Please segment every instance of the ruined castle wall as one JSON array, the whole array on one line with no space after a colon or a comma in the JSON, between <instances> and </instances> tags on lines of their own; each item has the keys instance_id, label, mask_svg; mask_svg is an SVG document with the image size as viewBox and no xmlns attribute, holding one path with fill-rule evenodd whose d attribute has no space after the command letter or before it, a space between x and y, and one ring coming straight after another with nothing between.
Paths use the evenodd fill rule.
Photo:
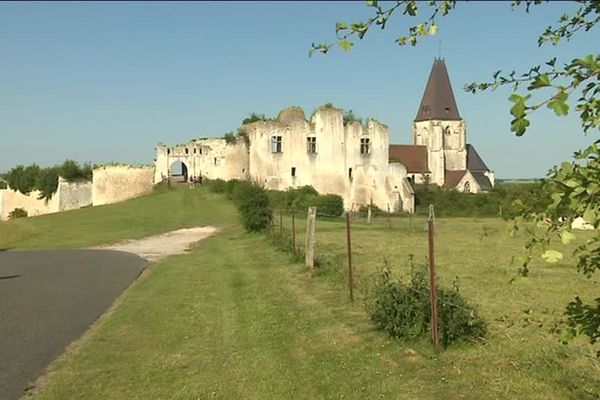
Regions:
<instances>
[{"instance_id":1,"label":"ruined castle wall","mask_svg":"<svg viewBox=\"0 0 600 400\"><path fill-rule=\"evenodd\" d=\"M28 216L33 216L57 212L59 211L59 204L58 197L56 194L48 201L38 199L40 192L36 190L26 195L8 188L0 190L0 197L2 197L2 208L0 212L0 216L2 220L6 220L12 211L17 208L21 208L27 211Z\"/></svg>"},{"instance_id":2,"label":"ruined castle wall","mask_svg":"<svg viewBox=\"0 0 600 400\"><path fill-rule=\"evenodd\" d=\"M131 166L120 165L116 166L105 166L98 168L93 171L92 197L92 203L94 206L119 202L140 196L151 192L153 187L154 173L154 167L150 166L137 167Z\"/></svg>"},{"instance_id":3,"label":"ruined castle wall","mask_svg":"<svg viewBox=\"0 0 600 400\"><path fill-rule=\"evenodd\" d=\"M39 199L40 192L36 190L26 195L18 191L14 191L10 188L0 190L0 219L4 220L8 219L9 214L16 208L21 208L27 211L28 216L33 216L46 214L80 208L91 204L91 181L83 180L70 182L59 177L58 187L56 192L50 200Z\"/></svg>"},{"instance_id":4,"label":"ruined castle wall","mask_svg":"<svg viewBox=\"0 0 600 400\"><path fill-rule=\"evenodd\" d=\"M188 177L201 177L211 179L221 179L225 180L236 179L246 179L248 174L248 152L245 143L241 140L228 144L225 139L199 139L187 143L169 147L162 144L158 144L155 166L154 182L159 182L169 176L170 170L174 163L181 162L188 168Z\"/></svg>"},{"instance_id":5,"label":"ruined castle wall","mask_svg":"<svg viewBox=\"0 0 600 400\"><path fill-rule=\"evenodd\" d=\"M92 182L87 180L80 180L69 182L59 177L59 183L56 195L58 199L58 211L64 211L88 206L92 204Z\"/></svg>"}]
</instances>

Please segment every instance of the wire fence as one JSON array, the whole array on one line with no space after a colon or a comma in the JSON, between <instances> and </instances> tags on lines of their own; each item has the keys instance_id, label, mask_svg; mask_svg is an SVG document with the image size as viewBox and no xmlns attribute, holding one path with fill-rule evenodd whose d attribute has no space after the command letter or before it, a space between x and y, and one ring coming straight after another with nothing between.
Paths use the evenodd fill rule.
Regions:
<instances>
[{"instance_id":1,"label":"wire fence","mask_svg":"<svg viewBox=\"0 0 600 400\"><path fill-rule=\"evenodd\" d=\"M270 232L273 245L280 250L292 253L293 260L298 262L304 260L306 256L306 243L296 240L303 235L303 233L294 232L292 236L292 231L288 225L283 222L290 217L295 219L300 215L302 215L301 219L306 219L306 215L304 210L300 211L294 208L282 208L276 208L273 217ZM315 253L314 265L318 268L331 268L341 273L347 267L343 253L348 252L353 256L351 247L346 248L345 243L346 230L340 230L339 248L334 250L329 248L327 254L319 253ZM317 209L316 219L323 218L338 222L344 222L344 217L347 213L340 215L318 212ZM394 273L394 281L406 285L414 276L414 271L402 274ZM471 310L463 306L449 301L445 299L437 299L437 304L442 306L447 305L468 312ZM351 213L350 224L350 229L355 224L366 225L366 217L358 220L355 213ZM420 294L426 296L430 295L430 290L422 290L411 286L410 290L415 291ZM379 216L379 225L388 223L388 215ZM412 216L400 215L396 214L396 220L398 217L408 219ZM369 278L376 277L378 273L372 273ZM420 217L419 221L424 222L425 218ZM436 290L440 290L440 286L436 284ZM292 243L292 237L296 238L295 243ZM296 222L293 227L298 228L298 224ZM427 231L423 228L423 232Z\"/></svg>"}]
</instances>

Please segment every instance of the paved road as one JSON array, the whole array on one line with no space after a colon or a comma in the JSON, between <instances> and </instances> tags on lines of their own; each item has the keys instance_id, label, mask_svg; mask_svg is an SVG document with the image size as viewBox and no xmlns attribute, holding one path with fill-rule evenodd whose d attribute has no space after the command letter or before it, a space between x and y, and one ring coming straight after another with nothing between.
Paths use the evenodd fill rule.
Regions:
<instances>
[{"instance_id":1,"label":"paved road","mask_svg":"<svg viewBox=\"0 0 600 400\"><path fill-rule=\"evenodd\" d=\"M0 252L0 400L19 399L25 388L41 374L50 362L62 353L68 344L82 335L90 325L112 304L114 300L140 273L147 262L138 256L128 253L105 250L37 250L33 251L14 251Z\"/></svg>"}]
</instances>

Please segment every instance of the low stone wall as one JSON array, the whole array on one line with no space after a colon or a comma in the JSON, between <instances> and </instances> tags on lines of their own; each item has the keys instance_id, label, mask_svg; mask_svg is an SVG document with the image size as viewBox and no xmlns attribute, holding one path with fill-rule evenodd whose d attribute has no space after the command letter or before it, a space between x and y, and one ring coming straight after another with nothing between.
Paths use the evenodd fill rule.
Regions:
<instances>
[{"instance_id":1,"label":"low stone wall","mask_svg":"<svg viewBox=\"0 0 600 400\"><path fill-rule=\"evenodd\" d=\"M2 198L2 208L0 212L0 218L4 220L8 219L10 213L18 207L27 211L28 216L33 216L57 212L59 211L58 200L58 196L54 196L49 200L42 200L38 199L40 192L36 190L26 195L8 188L0 190L0 195Z\"/></svg>"},{"instance_id":2,"label":"low stone wall","mask_svg":"<svg viewBox=\"0 0 600 400\"><path fill-rule=\"evenodd\" d=\"M134 166L117 165L119 166L105 166L98 168L93 171L92 202L94 206L119 202L140 196L151 192L153 187L154 171L154 166L132 167Z\"/></svg>"},{"instance_id":3,"label":"low stone wall","mask_svg":"<svg viewBox=\"0 0 600 400\"><path fill-rule=\"evenodd\" d=\"M59 178L57 191L50 200L39 199L40 192L36 190L26 195L18 191L14 191L10 188L0 190L0 219L6 220L11 212L17 208L21 208L27 211L28 216L33 216L80 208L91 204L92 200L91 192L92 186L92 182L83 180L71 182Z\"/></svg>"}]
</instances>

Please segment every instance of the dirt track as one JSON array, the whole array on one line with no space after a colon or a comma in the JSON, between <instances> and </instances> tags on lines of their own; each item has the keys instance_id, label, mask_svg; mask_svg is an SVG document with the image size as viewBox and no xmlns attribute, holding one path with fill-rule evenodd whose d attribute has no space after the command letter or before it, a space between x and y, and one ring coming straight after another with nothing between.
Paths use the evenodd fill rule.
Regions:
<instances>
[{"instance_id":1,"label":"dirt track","mask_svg":"<svg viewBox=\"0 0 600 400\"><path fill-rule=\"evenodd\" d=\"M207 226L205 227L199 227L182 229L166 233L137 240L132 240L113 245L98 247L98 249L113 250L128 252L135 254L151 262L154 262L171 255L182 254L188 251L191 245L215 233L219 230L214 227Z\"/></svg>"}]
</instances>

